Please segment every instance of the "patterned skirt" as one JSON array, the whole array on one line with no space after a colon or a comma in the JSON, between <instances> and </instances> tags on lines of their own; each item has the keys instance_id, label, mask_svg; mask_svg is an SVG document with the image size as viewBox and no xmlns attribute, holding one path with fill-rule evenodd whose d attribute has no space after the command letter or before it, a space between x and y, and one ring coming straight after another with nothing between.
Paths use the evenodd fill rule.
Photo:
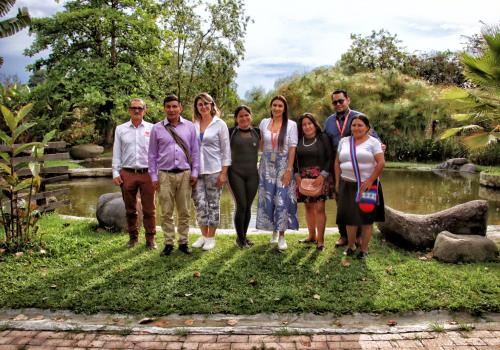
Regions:
<instances>
[{"instance_id":1,"label":"patterned skirt","mask_svg":"<svg viewBox=\"0 0 500 350\"><path fill-rule=\"evenodd\" d=\"M313 203L322 201L326 201L328 199L333 199L335 195L335 189L333 177L330 174L324 181L323 189L323 193L320 195L315 197L307 196L299 193L298 186L296 187L297 202L306 203ZM300 177L305 178L314 179L320 176L320 168L317 166L313 166L300 169Z\"/></svg>"},{"instance_id":2,"label":"patterned skirt","mask_svg":"<svg viewBox=\"0 0 500 350\"><path fill-rule=\"evenodd\" d=\"M256 221L256 228L262 230L273 231L298 230L299 227L297 215L297 204L295 190L296 187L293 172L291 175L291 181L287 187L283 186L281 179L287 168L288 158L288 154L280 154L268 152L263 152L260 160L259 171L259 182L258 205Z\"/></svg>"}]
</instances>

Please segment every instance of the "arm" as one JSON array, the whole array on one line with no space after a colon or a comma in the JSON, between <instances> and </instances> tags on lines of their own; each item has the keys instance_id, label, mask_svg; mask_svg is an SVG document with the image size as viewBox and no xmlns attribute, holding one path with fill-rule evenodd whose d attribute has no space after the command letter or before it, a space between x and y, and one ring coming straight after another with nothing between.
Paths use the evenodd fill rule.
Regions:
<instances>
[{"instance_id":1,"label":"arm","mask_svg":"<svg viewBox=\"0 0 500 350\"><path fill-rule=\"evenodd\" d=\"M340 187L340 172L341 172L339 156L339 152L337 150L337 152L334 164L335 182L335 189L336 193L339 193Z\"/></svg>"},{"instance_id":2,"label":"arm","mask_svg":"<svg viewBox=\"0 0 500 350\"><path fill-rule=\"evenodd\" d=\"M148 154L148 171L152 181L155 191L159 191L158 172L158 153L157 136L156 132L157 128L153 127L151 131L149 147Z\"/></svg>"},{"instance_id":3,"label":"arm","mask_svg":"<svg viewBox=\"0 0 500 350\"><path fill-rule=\"evenodd\" d=\"M113 147L112 168L113 178L113 183L118 186L122 184L124 182L123 181L120 175L121 165L122 162L121 157L121 140L118 134L118 126L115 130L114 140Z\"/></svg>"},{"instance_id":4,"label":"arm","mask_svg":"<svg viewBox=\"0 0 500 350\"><path fill-rule=\"evenodd\" d=\"M231 156L230 141L229 132L227 127L224 122L223 126L222 126L219 131L220 144L222 156L222 168L219 176L217 180L217 185L219 188L223 187L227 180L227 173L228 169L231 164Z\"/></svg>"},{"instance_id":5,"label":"arm","mask_svg":"<svg viewBox=\"0 0 500 350\"><path fill-rule=\"evenodd\" d=\"M198 138L197 138L195 126L193 124L191 135L190 143L192 162L191 176L191 180L190 180L192 187L196 184L199 173L200 165L200 142Z\"/></svg>"},{"instance_id":6,"label":"arm","mask_svg":"<svg viewBox=\"0 0 500 350\"><path fill-rule=\"evenodd\" d=\"M375 161L376 161L376 165L372 173L368 179L364 182L361 185L360 191L363 192L367 191L372 185L375 180L379 177L383 169L385 164L384 154L383 152L374 155Z\"/></svg>"}]
</instances>

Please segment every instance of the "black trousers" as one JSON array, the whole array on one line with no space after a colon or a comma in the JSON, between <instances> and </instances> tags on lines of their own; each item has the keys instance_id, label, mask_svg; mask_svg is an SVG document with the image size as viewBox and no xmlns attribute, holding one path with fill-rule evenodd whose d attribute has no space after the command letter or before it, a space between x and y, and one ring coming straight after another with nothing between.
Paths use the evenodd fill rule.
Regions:
<instances>
[{"instance_id":1,"label":"black trousers","mask_svg":"<svg viewBox=\"0 0 500 350\"><path fill-rule=\"evenodd\" d=\"M234 225L238 238L241 243L245 243L248 228L251 216L251 208L258 189L259 178L257 170L245 172L240 172L230 168L228 172L228 179L231 191L233 195L236 207L236 210L234 216Z\"/></svg>"}]
</instances>

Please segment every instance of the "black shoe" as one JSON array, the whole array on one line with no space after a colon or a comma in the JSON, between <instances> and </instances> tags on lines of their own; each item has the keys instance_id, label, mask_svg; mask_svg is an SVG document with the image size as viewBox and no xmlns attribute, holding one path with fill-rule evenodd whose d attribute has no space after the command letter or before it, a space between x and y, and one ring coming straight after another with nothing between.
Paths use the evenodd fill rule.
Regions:
<instances>
[{"instance_id":1,"label":"black shoe","mask_svg":"<svg viewBox=\"0 0 500 350\"><path fill-rule=\"evenodd\" d=\"M246 245L250 247L254 245L254 242L250 241L251 240L246 239Z\"/></svg>"},{"instance_id":2,"label":"black shoe","mask_svg":"<svg viewBox=\"0 0 500 350\"><path fill-rule=\"evenodd\" d=\"M235 242L238 247L241 248L246 248L247 244L246 245L246 241L243 241L243 242L239 239L237 238Z\"/></svg>"},{"instance_id":3,"label":"black shoe","mask_svg":"<svg viewBox=\"0 0 500 350\"><path fill-rule=\"evenodd\" d=\"M191 249L189 248L187 243L183 244L179 244L178 249L182 252L188 255L191 255L192 253Z\"/></svg>"},{"instance_id":4,"label":"black shoe","mask_svg":"<svg viewBox=\"0 0 500 350\"><path fill-rule=\"evenodd\" d=\"M160 256L169 256L173 250L173 245L165 245L164 249L160 254Z\"/></svg>"},{"instance_id":5,"label":"black shoe","mask_svg":"<svg viewBox=\"0 0 500 350\"><path fill-rule=\"evenodd\" d=\"M357 259L364 260L366 260L368 256L368 252L365 252L359 251L357 255L356 254Z\"/></svg>"},{"instance_id":6,"label":"black shoe","mask_svg":"<svg viewBox=\"0 0 500 350\"><path fill-rule=\"evenodd\" d=\"M345 248L344 255L349 256L355 255L354 254L356 250L356 248L352 249L353 248L349 247L346 250Z\"/></svg>"}]
</instances>

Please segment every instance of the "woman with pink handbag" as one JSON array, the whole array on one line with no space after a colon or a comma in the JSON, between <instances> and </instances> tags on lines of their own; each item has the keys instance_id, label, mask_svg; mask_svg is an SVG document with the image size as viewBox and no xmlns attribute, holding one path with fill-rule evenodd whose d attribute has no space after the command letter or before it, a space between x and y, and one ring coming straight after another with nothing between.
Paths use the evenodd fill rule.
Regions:
<instances>
[{"instance_id":1,"label":"woman with pink handbag","mask_svg":"<svg viewBox=\"0 0 500 350\"><path fill-rule=\"evenodd\" d=\"M295 163L295 176L297 184L297 202L304 202L306 214L306 220L308 228L308 237L298 242L304 243L316 243L318 252L324 250L324 235L326 223L325 200L333 198L333 179L329 173L332 154L331 145L327 135L323 131L314 117L311 113L304 113L298 120L298 140Z\"/></svg>"}]
</instances>

